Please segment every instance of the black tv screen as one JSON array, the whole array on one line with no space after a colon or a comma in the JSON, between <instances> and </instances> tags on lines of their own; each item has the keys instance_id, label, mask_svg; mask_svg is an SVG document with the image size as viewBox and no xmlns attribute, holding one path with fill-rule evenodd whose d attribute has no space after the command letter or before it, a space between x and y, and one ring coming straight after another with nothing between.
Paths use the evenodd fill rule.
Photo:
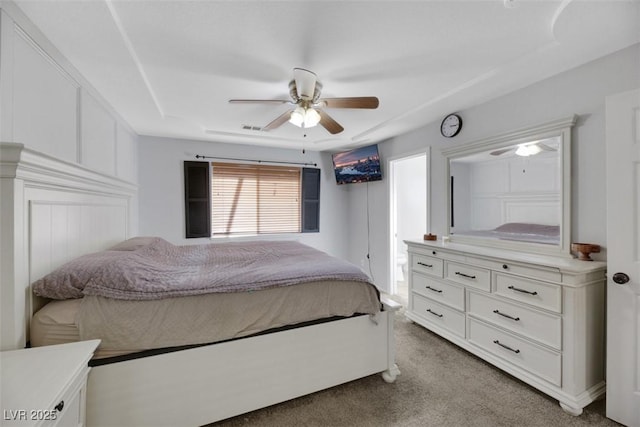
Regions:
<instances>
[{"instance_id":1,"label":"black tv screen","mask_svg":"<svg viewBox=\"0 0 640 427\"><path fill-rule=\"evenodd\" d=\"M382 179L380 160L377 145L369 145L371 146L362 147L348 151L337 153L332 156L333 160L334 170L337 184L358 183L362 182L377 181Z\"/></svg>"}]
</instances>

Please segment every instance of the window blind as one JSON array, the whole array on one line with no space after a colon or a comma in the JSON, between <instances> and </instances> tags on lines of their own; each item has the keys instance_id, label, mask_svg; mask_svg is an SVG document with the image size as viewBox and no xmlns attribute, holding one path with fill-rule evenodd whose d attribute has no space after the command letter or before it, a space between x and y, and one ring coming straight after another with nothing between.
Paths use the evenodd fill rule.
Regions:
<instances>
[{"instance_id":1,"label":"window blind","mask_svg":"<svg viewBox=\"0 0 640 427\"><path fill-rule=\"evenodd\" d=\"M286 233L291 232L296 233L301 231L301 168L266 165L254 165L213 162L211 213L212 231L214 235Z\"/></svg>"}]
</instances>

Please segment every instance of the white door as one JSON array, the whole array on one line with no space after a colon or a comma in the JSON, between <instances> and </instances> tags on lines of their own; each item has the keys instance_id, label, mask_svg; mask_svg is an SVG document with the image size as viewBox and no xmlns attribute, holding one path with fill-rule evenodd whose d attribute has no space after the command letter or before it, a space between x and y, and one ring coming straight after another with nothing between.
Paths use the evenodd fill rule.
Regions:
<instances>
[{"instance_id":1,"label":"white door","mask_svg":"<svg viewBox=\"0 0 640 427\"><path fill-rule=\"evenodd\" d=\"M606 417L628 426L640 427L640 89L608 97L606 103L607 209L607 388Z\"/></svg>"}]
</instances>

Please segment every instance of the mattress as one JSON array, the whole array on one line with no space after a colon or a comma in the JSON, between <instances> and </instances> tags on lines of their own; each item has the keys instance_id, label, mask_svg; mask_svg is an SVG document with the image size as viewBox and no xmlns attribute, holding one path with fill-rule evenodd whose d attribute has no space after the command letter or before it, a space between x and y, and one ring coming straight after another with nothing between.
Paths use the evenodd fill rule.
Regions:
<instances>
[{"instance_id":1,"label":"mattress","mask_svg":"<svg viewBox=\"0 0 640 427\"><path fill-rule=\"evenodd\" d=\"M96 296L86 296L80 299L51 301L35 314L31 323L31 346L38 346L65 343L79 340L102 339L94 358L103 358L161 348L209 343L247 336L271 329L336 316L347 317L356 314L377 314L381 306L377 289L369 283L353 281L317 281L291 286L279 287L247 292L220 293L141 301L120 300Z\"/></svg>"},{"instance_id":2,"label":"mattress","mask_svg":"<svg viewBox=\"0 0 640 427\"><path fill-rule=\"evenodd\" d=\"M31 347L60 344L79 341L80 337L79 330L76 323L76 317L83 299L70 299L68 300L52 301L40 309L33 317L31 321L30 336Z\"/></svg>"}]
</instances>

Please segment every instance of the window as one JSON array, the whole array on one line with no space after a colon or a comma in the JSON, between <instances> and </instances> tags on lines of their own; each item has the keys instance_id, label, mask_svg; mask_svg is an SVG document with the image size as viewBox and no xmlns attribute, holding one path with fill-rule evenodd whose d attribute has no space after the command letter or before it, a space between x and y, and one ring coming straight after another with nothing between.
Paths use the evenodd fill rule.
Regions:
<instances>
[{"instance_id":1,"label":"window","mask_svg":"<svg viewBox=\"0 0 640 427\"><path fill-rule=\"evenodd\" d=\"M185 191L186 237L209 237L213 235L247 235L285 233L319 232L319 197L320 169L281 166L228 163L185 162ZM208 192L206 202L211 209L202 209L201 191ZM195 228L194 224L202 224L204 221L209 225L203 233L203 226ZM202 181L202 169L206 170L207 182ZM210 180L208 179L210 166L212 173ZM193 168L198 168L198 172L194 173Z\"/></svg>"},{"instance_id":2,"label":"window","mask_svg":"<svg viewBox=\"0 0 640 427\"><path fill-rule=\"evenodd\" d=\"M301 231L301 168L264 165L253 165L213 162L212 191L212 230L214 235L292 233Z\"/></svg>"}]
</instances>

